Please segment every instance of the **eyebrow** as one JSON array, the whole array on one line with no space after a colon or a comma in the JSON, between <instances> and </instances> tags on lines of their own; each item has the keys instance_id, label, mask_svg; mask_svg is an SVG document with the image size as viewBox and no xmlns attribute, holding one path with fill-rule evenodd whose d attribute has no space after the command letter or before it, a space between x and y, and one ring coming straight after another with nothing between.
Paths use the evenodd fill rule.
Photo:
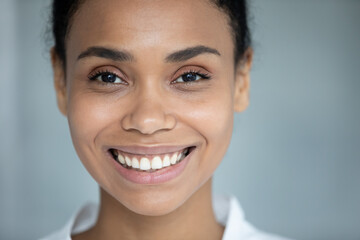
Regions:
<instances>
[{"instance_id":1,"label":"eyebrow","mask_svg":"<svg viewBox=\"0 0 360 240\"><path fill-rule=\"evenodd\" d=\"M115 61L134 61L135 57L129 52L105 47L93 46L95 47L90 47L84 51L78 56L78 60L88 57L97 57L109 59ZM191 47L171 53L165 58L165 62L180 62L188 60L202 54L212 54L216 55L221 56L218 50L202 45L198 45L200 46Z\"/></svg>"},{"instance_id":2,"label":"eyebrow","mask_svg":"<svg viewBox=\"0 0 360 240\"><path fill-rule=\"evenodd\" d=\"M95 56L96 57L105 58L110 59L114 61L132 61L134 60L134 56L127 52L110 48L103 47L99 47L95 46L96 47L90 47L78 56L78 60L83 58Z\"/></svg>"},{"instance_id":3,"label":"eyebrow","mask_svg":"<svg viewBox=\"0 0 360 240\"><path fill-rule=\"evenodd\" d=\"M201 45L198 46L192 47L177 51L167 56L165 60L167 62L180 62L185 61L192 58L197 56L201 54L205 54L207 53L214 54L220 56L222 55L216 49Z\"/></svg>"}]
</instances>

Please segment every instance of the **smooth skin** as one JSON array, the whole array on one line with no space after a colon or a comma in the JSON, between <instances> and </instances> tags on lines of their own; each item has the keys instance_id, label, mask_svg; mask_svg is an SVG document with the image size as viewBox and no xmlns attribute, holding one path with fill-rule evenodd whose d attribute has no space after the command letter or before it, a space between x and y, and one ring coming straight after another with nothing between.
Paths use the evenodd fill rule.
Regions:
<instances>
[{"instance_id":1,"label":"smooth skin","mask_svg":"<svg viewBox=\"0 0 360 240\"><path fill-rule=\"evenodd\" d=\"M81 161L100 187L101 196L99 217L95 226L86 232L76 235L74 239L221 239L225 228L216 222L213 211L211 195L212 175L224 156L231 138L234 112L242 112L248 105L250 73L253 52L249 48L238 65L234 65L234 43L227 16L207 0L153 0L86 0L75 14L66 41L66 70L53 48L51 52L54 74L54 80L59 110L67 117L74 146ZM110 146L174 146L189 145L197 146L184 171L174 179L160 184L136 184L125 179L115 170L113 161L106 152ZM219 52L201 51L186 58L168 59L172 54L187 49L193 49L200 46ZM109 72L116 77L116 83L104 83L99 76L94 80L89 80L101 72ZM194 72L211 77L207 80L197 75L195 81L183 83L181 76L189 72ZM92 47L114 51L120 55L99 54L93 51L83 54Z\"/></svg>"}]
</instances>

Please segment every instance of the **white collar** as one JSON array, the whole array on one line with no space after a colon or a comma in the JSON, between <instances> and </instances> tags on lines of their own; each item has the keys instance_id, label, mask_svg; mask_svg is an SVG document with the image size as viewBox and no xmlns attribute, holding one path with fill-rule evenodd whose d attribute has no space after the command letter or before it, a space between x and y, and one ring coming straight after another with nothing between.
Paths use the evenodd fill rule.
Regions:
<instances>
[{"instance_id":1,"label":"white collar","mask_svg":"<svg viewBox=\"0 0 360 240\"><path fill-rule=\"evenodd\" d=\"M286 240L277 236L261 233L245 220L243 211L235 197L214 196L213 201L213 206L216 220L225 227L224 234L222 240ZM71 240L71 235L85 231L93 227L97 219L98 209L98 205L93 203L88 203L79 210L61 230L41 240Z\"/></svg>"}]
</instances>

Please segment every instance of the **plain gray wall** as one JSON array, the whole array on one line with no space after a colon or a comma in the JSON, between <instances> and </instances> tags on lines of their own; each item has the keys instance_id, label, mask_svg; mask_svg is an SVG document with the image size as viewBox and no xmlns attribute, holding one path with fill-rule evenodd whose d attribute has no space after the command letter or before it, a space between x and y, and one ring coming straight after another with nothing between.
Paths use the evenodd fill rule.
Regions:
<instances>
[{"instance_id":1,"label":"plain gray wall","mask_svg":"<svg viewBox=\"0 0 360 240\"><path fill-rule=\"evenodd\" d=\"M252 75L250 108L245 112L236 116L233 140L228 152L215 177L215 192L232 194L238 197L250 222L261 229L297 239L312 240L351 240L360 239L360 89L360 0L298 1L274 0L250 0L255 51L256 55ZM57 110L52 82L52 73L44 37L50 0L0 0L0 174L0 239L36 239L63 226L72 213L86 201L97 201L98 193L96 184L82 166L73 149L66 120Z\"/></svg>"}]
</instances>

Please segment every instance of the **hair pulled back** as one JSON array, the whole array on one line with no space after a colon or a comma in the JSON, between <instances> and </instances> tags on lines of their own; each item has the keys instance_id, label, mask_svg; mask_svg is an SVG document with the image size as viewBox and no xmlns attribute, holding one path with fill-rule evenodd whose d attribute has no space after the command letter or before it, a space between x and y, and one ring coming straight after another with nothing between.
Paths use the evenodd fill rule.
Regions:
<instances>
[{"instance_id":1,"label":"hair pulled back","mask_svg":"<svg viewBox=\"0 0 360 240\"><path fill-rule=\"evenodd\" d=\"M209 0L213 3L228 16L229 24L232 30L235 48L234 50L235 62L236 63L242 58L246 50L251 44L251 38L248 23L248 18L247 0ZM71 26L71 22L74 15L79 8L86 0L53 0L52 9L52 16L51 20L55 51L65 66L66 56L66 43L65 45L67 34Z\"/></svg>"}]
</instances>

